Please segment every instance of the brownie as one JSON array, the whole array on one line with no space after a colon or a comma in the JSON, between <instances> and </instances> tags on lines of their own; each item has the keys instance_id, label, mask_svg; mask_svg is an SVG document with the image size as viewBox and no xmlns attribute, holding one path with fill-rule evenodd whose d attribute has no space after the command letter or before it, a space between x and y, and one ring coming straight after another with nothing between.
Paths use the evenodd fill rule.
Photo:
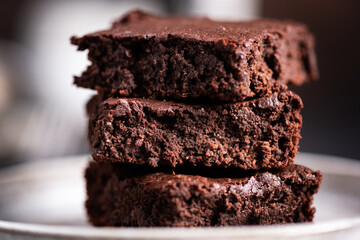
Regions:
<instances>
[{"instance_id":1,"label":"brownie","mask_svg":"<svg viewBox=\"0 0 360 240\"><path fill-rule=\"evenodd\" d=\"M98 163L92 162L86 171L87 191L88 196L86 206L90 222L97 226L116 226L151 227L157 226L180 227L213 226L270 224L304 222L312 221L315 210L311 205L313 201L312 195L317 192L321 181L321 173L298 165L291 165L283 169L274 171L256 172L244 176L240 175L236 178L214 178L176 173L150 172L138 171L135 167L109 163Z\"/></svg>"},{"instance_id":2,"label":"brownie","mask_svg":"<svg viewBox=\"0 0 360 240\"><path fill-rule=\"evenodd\" d=\"M300 113L302 102L299 97L284 86L279 86L279 90L258 99L241 102L212 105L199 104L195 105L146 99L130 98L109 98L102 102L98 96L88 102L89 126L89 135L90 143L94 151L92 155L96 161L108 161L141 165L146 165L154 167L163 166L209 166L233 167L241 169L259 169L280 168L292 163L297 152L302 120Z\"/></svg>"},{"instance_id":3,"label":"brownie","mask_svg":"<svg viewBox=\"0 0 360 240\"><path fill-rule=\"evenodd\" d=\"M80 77L75 77L75 84L81 87L97 89L100 95L107 97L111 96L126 97L143 97L161 100L199 99L221 101L236 101L264 96L274 82L299 84L317 78L317 69L314 50L314 40L307 27L299 23L288 21L264 20L257 20L246 22L217 22L204 18L158 17L136 11L130 13L120 20L114 23L111 29L86 35L82 37L72 37L71 42L77 46L79 50L89 49L88 58L92 63Z\"/></svg>"}]
</instances>

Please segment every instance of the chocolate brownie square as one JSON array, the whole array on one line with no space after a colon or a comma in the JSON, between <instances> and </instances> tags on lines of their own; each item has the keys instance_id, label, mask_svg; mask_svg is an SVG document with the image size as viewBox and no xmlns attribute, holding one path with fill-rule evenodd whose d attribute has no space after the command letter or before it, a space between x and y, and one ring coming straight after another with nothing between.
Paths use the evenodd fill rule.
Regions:
<instances>
[{"instance_id":1,"label":"chocolate brownie square","mask_svg":"<svg viewBox=\"0 0 360 240\"><path fill-rule=\"evenodd\" d=\"M164 101L134 98L109 98L102 102L100 98L95 97L88 103L89 125L89 135L90 143L94 151L92 155L96 161L107 161L123 163L130 163L155 167L162 166L219 166L224 168L231 167L242 169L266 169L283 167L293 162L298 149L302 119L300 113L302 102L298 96L281 85L278 90L258 99L241 102L212 105L198 104L194 105Z\"/></svg>"},{"instance_id":2,"label":"chocolate brownie square","mask_svg":"<svg viewBox=\"0 0 360 240\"><path fill-rule=\"evenodd\" d=\"M75 84L81 87L97 89L101 96L136 97L143 97L162 100L200 99L218 101L240 101L245 99L261 97L266 94L276 81L284 84L291 83L299 85L309 80L316 79L318 74L315 57L313 36L303 24L290 21L262 20L257 20L245 22L218 22L203 18L159 17L136 11L130 13L115 23L110 29L86 35L82 37L72 37L71 42L78 46L79 51L89 49L88 58L92 63L80 77L75 77Z\"/></svg>"},{"instance_id":3,"label":"chocolate brownie square","mask_svg":"<svg viewBox=\"0 0 360 240\"><path fill-rule=\"evenodd\" d=\"M135 166L92 162L86 171L87 191L88 197L86 203L86 207L90 222L97 226L116 226L153 227L157 226L176 227L212 226L272 224L303 222L312 221L315 210L311 205L313 201L313 194L317 192L321 181L321 173L298 165L291 165L281 170L245 173L237 171L237 176L216 178L170 172L152 172L137 170Z\"/></svg>"}]
</instances>

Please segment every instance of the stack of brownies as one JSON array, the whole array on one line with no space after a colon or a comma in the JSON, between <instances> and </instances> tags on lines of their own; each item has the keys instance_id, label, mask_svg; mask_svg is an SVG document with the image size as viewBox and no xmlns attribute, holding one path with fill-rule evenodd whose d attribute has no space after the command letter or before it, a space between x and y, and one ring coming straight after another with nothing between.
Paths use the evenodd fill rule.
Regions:
<instances>
[{"instance_id":1,"label":"stack of brownies","mask_svg":"<svg viewBox=\"0 0 360 240\"><path fill-rule=\"evenodd\" d=\"M302 120L300 112L303 105L299 96L289 90L285 84L289 83L298 85L317 78L317 72L313 38L304 25L298 23L269 20L258 20L246 22L217 22L204 18L157 17L135 10L113 24L111 29L70 39L81 50L89 49L88 56L92 63L80 77L75 77L75 85L98 90L98 94L89 101L87 108L89 119L89 137L94 160L86 170L87 190L88 197L86 206L90 222L98 226L214 226L303 222L312 221L315 210L311 205L321 181L321 173L293 163L298 150Z\"/></svg>"}]
</instances>

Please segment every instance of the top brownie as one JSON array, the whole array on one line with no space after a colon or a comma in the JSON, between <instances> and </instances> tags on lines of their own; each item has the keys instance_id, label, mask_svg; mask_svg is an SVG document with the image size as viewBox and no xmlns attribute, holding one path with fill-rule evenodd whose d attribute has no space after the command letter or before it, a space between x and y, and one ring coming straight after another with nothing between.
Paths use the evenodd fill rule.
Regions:
<instances>
[{"instance_id":1,"label":"top brownie","mask_svg":"<svg viewBox=\"0 0 360 240\"><path fill-rule=\"evenodd\" d=\"M203 18L161 17L153 16L139 11L135 11L128 14L118 21L114 23L110 29L86 35L82 37L72 37L71 42L77 46L79 50L89 49L88 56L92 63L80 77L75 77L75 84L82 87L96 89L101 96L138 97L172 100L195 99L221 101L240 101L245 99L264 96L269 91L275 82L288 83L299 85L307 81L316 79L318 75L314 50L314 40L307 27L302 24L290 21L262 20L257 20L245 22L218 22Z\"/></svg>"}]
</instances>

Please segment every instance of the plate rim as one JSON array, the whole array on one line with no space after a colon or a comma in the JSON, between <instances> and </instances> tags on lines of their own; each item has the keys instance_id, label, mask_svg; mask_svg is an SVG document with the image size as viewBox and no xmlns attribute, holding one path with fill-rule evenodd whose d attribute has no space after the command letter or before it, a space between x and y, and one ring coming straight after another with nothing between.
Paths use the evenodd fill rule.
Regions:
<instances>
[{"instance_id":1,"label":"plate rim","mask_svg":"<svg viewBox=\"0 0 360 240\"><path fill-rule=\"evenodd\" d=\"M198 228L130 228L121 227L119 228L103 227L52 225L16 222L0 220L0 234L21 235L29 235L39 237L57 237L80 238L124 239L167 239L171 238L175 239L181 237L196 239L204 238L215 239L220 237L229 239L243 237L243 238L286 237L316 235L324 233L332 233L342 231L356 227L360 227L360 215L359 217L345 218L314 223L301 223L281 225L259 226L210 227ZM310 165L322 165L326 161L328 169L321 169L324 173L360 177L360 162L356 160L339 157L320 154L306 153L299 153L296 159L313 159L315 163ZM27 177L40 177L35 174L29 175L20 175L20 178L7 178L6 175L10 176L14 173L20 171L26 171L30 169L41 169L45 165L49 166L52 165L58 170L59 164L56 162L61 162L61 166L66 161L83 166L90 161L88 154L84 155L71 156L49 160L49 159L30 163L26 163L17 165L0 170L0 184L5 184L12 181L20 181ZM339 169L335 163L342 160L341 166Z\"/></svg>"},{"instance_id":2,"label":"plate rim","mask_svg":"<svg viewBox=\"0 0 360 240\"><path fill-rule=\"evenodd\" d=\"M339 220L334 220L324 221L320 223L300 223L283 225L253 226L217 227L178 228L173 228L167 227L159 228L111 227L74 226L54 226L41 224L21 223L5 221L0 220L0 234L8 234L25 235L39 237L56 237L79 238L123 239L175 239L180 238L202 239L205 237L208 239L218 239L219 237L228 239L237 238L262 238L266 237L270 238L283 237L302 237L312 235L319 235L325 233L331 233L340 232L360 226L360 217L354 218L346 218Z\"/></svg>"}]
</instances>

